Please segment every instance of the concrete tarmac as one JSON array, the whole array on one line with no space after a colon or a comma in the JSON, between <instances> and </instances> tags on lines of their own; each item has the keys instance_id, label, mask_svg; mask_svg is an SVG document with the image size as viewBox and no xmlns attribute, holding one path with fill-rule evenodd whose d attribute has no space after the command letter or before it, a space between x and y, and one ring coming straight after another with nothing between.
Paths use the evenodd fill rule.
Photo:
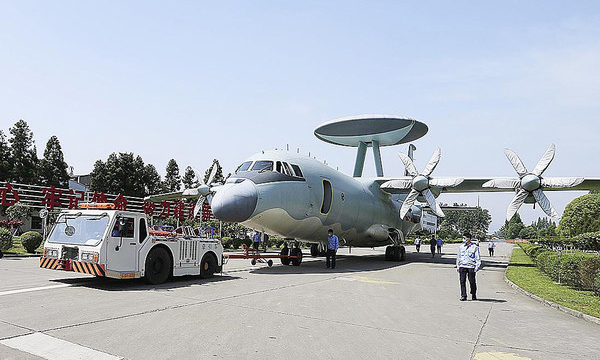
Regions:
<instances>
[{"instance_id":1,"label":"concrete tarmac","mask_svg":"<svg viewBox=\"0 0 600 360\"><path fill-rule=\"evenodd\" d=\"M479 301L459 302L458 276L454 267L457 245L444 245L444 255L433 258L426 252L416 253L413 245L407 247L407 262L397 263L383 261L385 248L340 250L337 269L325 269L324 259L306 257L301 267L274 265L271 269L262 264L253 267L248 260L230 260L222 275L207 280L196 277L177 278L160 286L148 286L142 280L119 281L38 268L38 259L3 258L0 262L0 359L17 359L54 358L50 350L54 341L62 359L75 358L79 353L94 352L128 359L257 358L306 358L479 359L596 359L600 353L600 327L545 306L513 290L503 279L512 245L499 243L494 258L488 258L484 243L482 247L484 267L477 275Z\"/></svg>"}]
</instances>

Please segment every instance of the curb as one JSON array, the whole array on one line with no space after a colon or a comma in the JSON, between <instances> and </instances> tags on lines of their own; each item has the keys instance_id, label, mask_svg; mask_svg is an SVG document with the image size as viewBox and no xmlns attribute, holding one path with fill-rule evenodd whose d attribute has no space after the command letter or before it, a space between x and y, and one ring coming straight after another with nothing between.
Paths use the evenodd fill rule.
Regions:
<instances>
[{"instance_id":1,"label":"curb","mask_svg":"<svg viewBox=\"0 0 600 360\"><path fill-rule=\"evenodd\" d=\"M26 258L37 257L41 257L41 254L16 254L4 253L3 256L5 258Z\"/></svg>"},{"instance_id":2,"label":"curb","mask_svg":"<svg viewBox=\"0 0 600 360\"><path fill-rule=\"evenodd\" d=\"M514 289L523 294L545 305L553 308L580 319L582 319L600 326L600 318L595 317L581 312L550 301L528 292L517 285L508 279L504 273L504 279L506 283Z\"/></svg>"}]
</instances>

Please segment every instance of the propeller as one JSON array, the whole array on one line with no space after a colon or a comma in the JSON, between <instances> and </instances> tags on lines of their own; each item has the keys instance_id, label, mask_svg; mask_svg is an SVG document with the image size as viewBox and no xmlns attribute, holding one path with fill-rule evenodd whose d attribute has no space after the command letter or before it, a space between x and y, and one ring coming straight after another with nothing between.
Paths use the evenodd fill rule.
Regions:
<instances>
[{"instance_id":1,"label":"propeller","mask_svg":"<svg viewBox=\"0 0 600 360\"><path fill-rule=\"evenodd\" d=\"M506 220L510 220L529 196L532 196L546 214L553 218L559 218L558 214L552 206L549 200L543 192L542 188L567 188L576 186L583 182L584 178L574 177L563 177L545 178L541 176L548 167L554 158L556 146L551 144L539 161L533 170L529 172L517 154L513 151L509 149L505 149L505 153L509 161L517 173L520 178L502 179L492 179L483 184L482 187L507 189L514 188L517 192L508 207L506 215Z\"/></svg>"},{"instance_id":2,"label":"propeller","mask_svg":"<svg viewBox=\"0 0 600 360\"><path fill-rule=\"evenodd\" d=\"M463 178L432 178L431 174L437 166L441 157L441 150L437 148L423 171L419 173L411 158L407 155L403 153L397 153L404 165L407 173L413 179L408 179L392 180L382 184L381 188L411 189L404 201L400 211L400 217L404 218L419 196L423 196L430 208L434 211L437 216L443 217L445 216L441 208L437 202L433 193L431 187L447 188L456 186L463 182Z\"/></svg>"},{"instance_id":3,"label":"propeller","mask_svg":"<svg viewBox=\"0 0 600 360\"><path fill-rule=\"evenodd\" d=\"M209 197L211 193L211 189L210 185L213 182L217 172L217 166L213 165L212 170L208 178L207 183L202 182L202 175L197 169L193 168L195 175L199 182L199 186L196 188L190 188L183 191L182 195L192 197L199 196L194 208L193 214L195 219L196 218L201 209L203 204L207 197Z\"/></svg>"}]
</instances>

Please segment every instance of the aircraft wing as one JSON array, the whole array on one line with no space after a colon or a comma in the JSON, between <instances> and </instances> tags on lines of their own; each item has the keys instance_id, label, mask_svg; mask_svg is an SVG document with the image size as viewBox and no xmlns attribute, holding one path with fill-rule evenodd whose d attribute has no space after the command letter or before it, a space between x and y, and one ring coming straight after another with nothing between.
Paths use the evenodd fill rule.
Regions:
<instances>
[{"instance_id":1,"label":"aircraft wing","mask_svg":"<svg viewBox=\"0 0 600 360\"><path fill-rule=\"evenodd\" d=\"M166 193L151 195L144 198L145 201L158 202L164 201L167 200L179 200L185 198L189 198L198 197L198 195L194 196L189 196L183 195L183 191L179 191L175 192Z\"/></svg>"},{"instance_id":2,"label":"aircraft wing","mask_svg":"<svg viewBox=\"0 0 600 360\"><path fill-rule=\"evenodd\" d=\"M482 187L483 184L491 180L510 180L516 178L478 177L480 178L470 177L471 178L466 178L459 184L453 187L443 187L438 189L445 193L459 193L482 192L515 192L515 188L504 188ZM400 182L411 181L412 177L400 177L396 178L377 178L375 181L380 185L382 190L392 194L408 193L411 190L404 187L394 187L395 182ZM600 178L584 178L583 182L575 186L567 188L544 188L544 191L581 191L600 190Z\"/></svg>"}]
</instances>

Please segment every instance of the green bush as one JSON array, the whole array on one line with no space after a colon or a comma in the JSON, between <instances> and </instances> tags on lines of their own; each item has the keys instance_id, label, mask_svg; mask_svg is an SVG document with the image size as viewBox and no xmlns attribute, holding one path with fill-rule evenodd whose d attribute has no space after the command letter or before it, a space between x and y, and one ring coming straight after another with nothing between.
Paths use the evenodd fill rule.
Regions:
<instances>
[{"instance_id":1,"label":"green bush","mask_svg":"<svg viewBox=\"0 0 600 360\"><path fill-rule=\"evenodd\" d=\"M598 272L595 277L594 282L593 290L596 295L600 296L600 272Z\"/></svg>"},{"instance_id":2,"label":"green bush","mask_svg":"<svg viewBox=\"0 0 600 360\"><path fill-rule=\"evenodd\" d=\"M43 239L42 235L35 231L31 231L24 233L20 238L23 246L28 253L34 253L37 248L42 244L43 240Z\"/></svg>"},{"instance_id":3,"label":"green bush","mask_svg":"<svg viewBox=\"0 0 600 360\"><path fill-rule=\"evenodd\" d=\"M581 279L581 287L586 290L595 290L594 282L596 277L600 276L600 256L596 255L592 255L587 257L580 262L579 267L579 275Z\"/></svg>"},{"instance_id":4,"label":"green bush","mask_svg":"<svg viewBox=\"0 0 600 360\"><path fill-rule=\"evenodd\" d=\"M13 246L13 237L10 231L4 228L0 228L0 250L5 251L9 249Z\"/></svg>"},{"instance_id":5,"label":"green bush","mask_svg":"<svg viewBox=\"0 0 600 360\"><path fill-rule=\"evenodd\" d=\"M590 232L578 235L575 239L576 240L576 244L579 249L585 250L600 251L600 231L596 232Z\"/></svg>"},{"instance_id":6,"label":"green bush","mask_svg":"<svg viewBox=\"0 0 600 360\"><path fill-rule=\"evenodd\" d=\"M581 282L581 278L579 270L579 266L582 261L590 255L583 253L574 253L572 254L563 254L559 259L559 270L560 279L561 283L562 283L577 289L581 289L582 285Z\"/></svg>"},{"instance_id":7,"label":"green bush","mask_svg":"<svg viewBox=\"0 0 600 360\"><path fill-rule=\"evenodd\" d=\"M230 249L233 245L233 243L232 238L228 237L224 237L221 239L221 243L224 249Z\"/></svg>"},{"instance_id":8,"label":"green bush","mask_svg":"<svg viewBox=\"0 0 600 360\"><path fill-rule=\"evenodd\" d=\"M238 249L240 248L243 242L243 240L239 238L232 238L232 244L233 248L237 250Z\"/></svg>"},{"instance_id":9,"label":"green bush","mask_svg":"<svg viewBox=\"0 0 600 360\"><path fill-rule=\"evenodd\" d=\"M242 241L241 239L242 244L244 244L248 247L251 247L252 243L252 239L251 241L250 237L246 236Z\"/></svg>"},{"instance_id":10,"label":"green bush","mask_svg":"<svg viewBox=\"0 0 600 360\"><path fill-rule=\"evenodd\" d=\"M536 266L543 272L550 276L554 280L558 281L559 267L559 260L558 256L555 252L551 251L545 251L540 253L539 253L535 259Z\"/></svg>"}]
</instances>

